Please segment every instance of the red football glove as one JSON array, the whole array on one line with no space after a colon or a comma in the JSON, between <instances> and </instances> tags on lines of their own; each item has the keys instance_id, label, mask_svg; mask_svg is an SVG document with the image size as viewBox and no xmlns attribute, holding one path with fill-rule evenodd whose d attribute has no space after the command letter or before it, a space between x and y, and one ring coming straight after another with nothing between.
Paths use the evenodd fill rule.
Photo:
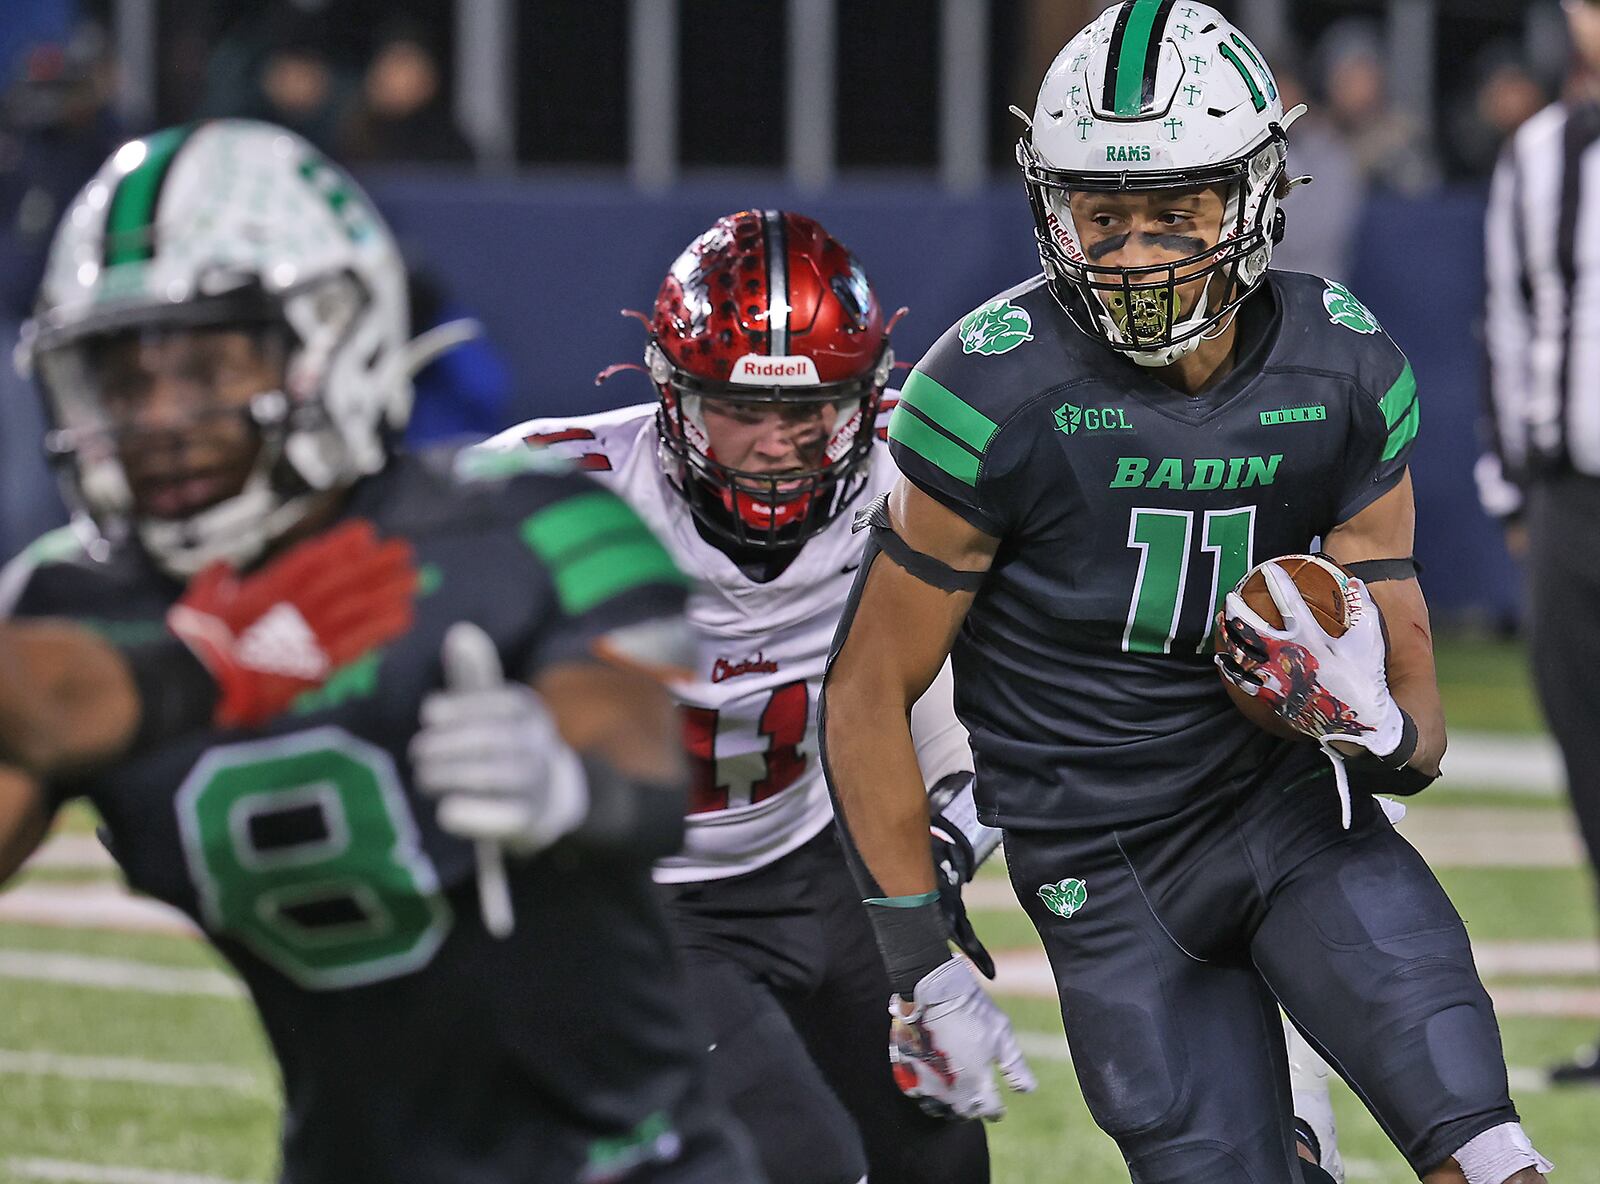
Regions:
<instances>
[{"instance_id":1,"label":"red football glove","mask_svg":"<svg viewBox=\"0 0 1600 1184\"><path fill-rule=\"evenodd\" d=\"M258 726L286 709L297 695L321 685L334 670L408 631L413 621L417 575L410 546L399 538L380 542L370 522L352 519L297 545L255 572L243 577L223 562L212 564L194 576L181 599L168 611L167 625L198 658L218 684L219 698L213 723L230 728Z\"/></svg>"}]
</instances>

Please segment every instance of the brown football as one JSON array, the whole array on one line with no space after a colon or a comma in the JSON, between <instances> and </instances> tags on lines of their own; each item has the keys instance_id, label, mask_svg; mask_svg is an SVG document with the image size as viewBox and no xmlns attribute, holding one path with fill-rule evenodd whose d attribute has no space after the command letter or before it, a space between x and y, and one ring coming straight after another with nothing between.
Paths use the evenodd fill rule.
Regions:
<instances>
[{"instance_id":1,"label":"brown football","mask_svg":"<svg viewBox=\"0 0 1600 1184\"><path fill-rule=\"evenodd\" d=\"M1276 564L1290 577L1318 623L1330 637L1341 637L1349 625L1346 591L1347 573L1335 563L1320 556L1292 555L1266 561ZM1287 724L1259 699L1245 694L1224 678L1224 685L1234 705L1256 725L1275 735L1300 739L1306 738ZM1262 564L1251 570L1236 589L1246 604L1272 628L1282 628L1282 618L1267 586ZM1218 649L1223 648L1220 630L1215 638Z\"/></svg>"}]
</instances>

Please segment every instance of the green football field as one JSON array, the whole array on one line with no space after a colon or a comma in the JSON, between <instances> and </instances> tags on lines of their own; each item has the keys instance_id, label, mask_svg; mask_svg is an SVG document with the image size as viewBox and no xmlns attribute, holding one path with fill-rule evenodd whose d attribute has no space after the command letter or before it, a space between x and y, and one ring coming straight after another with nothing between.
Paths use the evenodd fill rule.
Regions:
<instances>
[{"instance_id":1,"label":"green football field","mask_svg":"<svg viewBox=\"0 0 1600 1184\"><path fill-rule=\"evenodd\" d=\"M97 857L86 812L72 811L43 858L0 899L0 1181L81 1181L85 1184L209 1184L272 1180L279 1088L257 1024L226 971L201 943L185 936L137 930L106 903L119 901L115 874ZM1530 1134L1560 1168L1556 1184L1600 1184L1600 1090L1558 1091L1545 1087L1538 1069L1600 1034L1600 958L1594 946L1593 887L1578 859L1560 798L1519 783L1514 774L1503 785L1442 784L1414 803L1404 831L1428 854L1467 919L1501 1017L1516 1098ZM991 1133L999 1184L1126 1180L1115 1146L1092 1126L1076 1087L1052 1000L1034 995L1002 994L1041 1079L1037 1094L1013 1100L1010 1113ZM1455 732L1532 734L1539 728L1515 645L1458 639L1441 648L1441 675ZM1335 1082L1334 1094L1350 1181L1400 1182L1415 1179L1347 1090ZM974 894L976 923L994 951L1019 955L1038 949L1031 928L1005 896L1002 868L988 868ZM98 928L84 924L90 910L99 910Z\"/></svg>"}]
</instances>

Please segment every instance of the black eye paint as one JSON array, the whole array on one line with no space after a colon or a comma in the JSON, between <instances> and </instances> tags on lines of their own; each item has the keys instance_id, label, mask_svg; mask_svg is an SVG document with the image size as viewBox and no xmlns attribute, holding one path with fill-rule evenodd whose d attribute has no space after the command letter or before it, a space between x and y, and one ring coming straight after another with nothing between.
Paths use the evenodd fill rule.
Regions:
<instances>
[{"instance_id":1,"label":"black eye paint","mask_svg":"<svg viewBox=\"0 0 1600 1184\"><path fill-rule=\"evenodd\" d=\"M1122 249L1126 244L1130 236L1126 233L1086 246L1085 251L1090 260L1097 262L1101 259Z\"/></svg>"},{"instance_id":2,"label":"black eye paint","mask_svg":"<svg viewBox=\"0 0 1600 1184\"><path fill-rule=\"evenodd\" d=\"M1143 243L1179 253L1187 257L1201 254L1211 249L1202 239L1193 236L1166 234L1149 234L1141 233L1140 238ZM1091 261L1096 262L1122 249L1128 242L1130 235L1125 233L1086 246L1085 253Z\"/></svg>"},{"instance_id":3,"label":"black eye paint","mask_svg":"<svg viewBox=\"0 0 1600 1184\"><path fill-rule=\"evenodd\" d=\"M1203 239L1193 236L1166 234L1142 234L1141 238L1147 244L1157 246L1189 255L1198 255L1210 249Z\"/></svg>"}]
</instances>

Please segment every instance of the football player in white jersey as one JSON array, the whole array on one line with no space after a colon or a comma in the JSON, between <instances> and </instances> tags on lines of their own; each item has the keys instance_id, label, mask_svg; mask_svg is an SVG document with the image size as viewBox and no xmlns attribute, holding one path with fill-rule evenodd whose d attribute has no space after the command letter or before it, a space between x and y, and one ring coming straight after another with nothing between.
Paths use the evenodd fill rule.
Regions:
<instances>
[{"instance_id":1,"label":"football player in white jersey","mask_svg":"<svg viewBox=\"0 0 1600 1184\"><path fill-rule=\"evenodd\" d=\"M676 685L694 777L685 848L657 866L711 1045L714 1079L754 1136L773 1184L980 1184L990 1176L984 1129L978 1121L946 1121L932 1098L916 1104L917 1068L884 1059L886 972L838 842L817 748L817 700L828 650L863 549L850 517L892 486L897 476L878 423L893 362L887 319L865 274L848 250L809 217L769 209L722 217L676 260L656 297L644 367L659 396L649 403L587 417L532 421L501 434L489 446L543 446L566 454L632 505L697 583L687 612L696 643L692 679ZM967 736L954 717L948 685L936 685L911 712L922 772L934 800L933 852L947 895L954 937L981 966L989 962L960 911L959 889L999 836L975 819Z\"/></svg>"}]
</instances>

